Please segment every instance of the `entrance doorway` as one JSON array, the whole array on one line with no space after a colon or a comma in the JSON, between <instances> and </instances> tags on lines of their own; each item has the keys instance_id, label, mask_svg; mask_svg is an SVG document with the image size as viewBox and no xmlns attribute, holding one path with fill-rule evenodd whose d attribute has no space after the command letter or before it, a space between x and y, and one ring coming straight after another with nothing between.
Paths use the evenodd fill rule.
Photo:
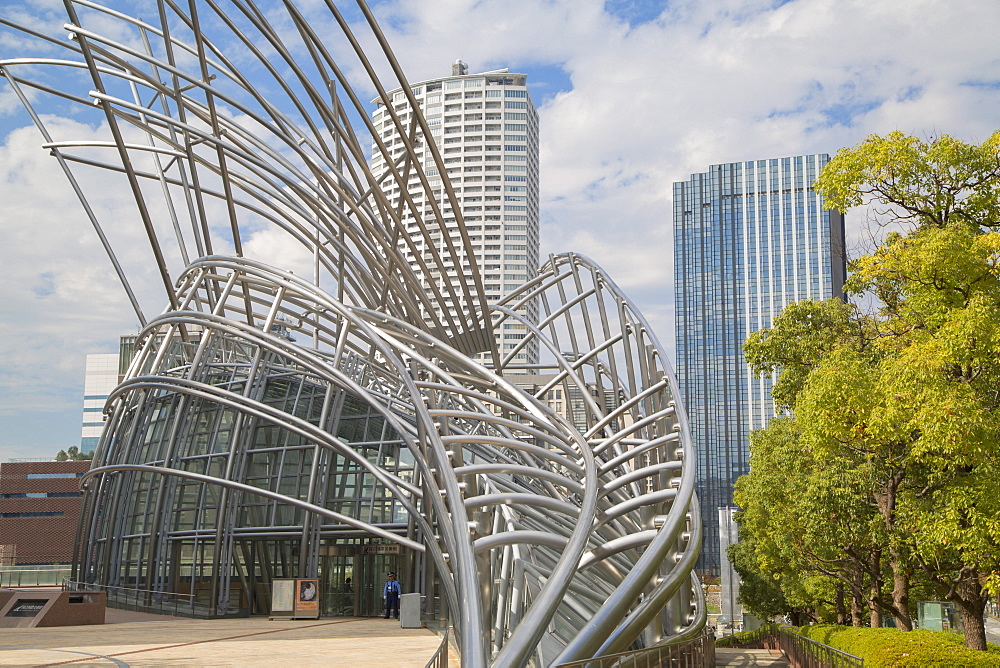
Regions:
<instances>
[{"instance_id":1,"label":"entrance doorway","mask_svg":"<svg viewBox=\"0 0 1000 668\"><path fill-rule=\"evenodd\" d=\"M398 573L402 562L398 553L382 554L365 553L366 548L397 546L356 545L331 545L325 548L320 560L320 574L322 599L321 606L321 616L341 617L350 616L360 617L383 616L385 611L382 593L388 571ZM404 591L407 583L403 583Z\"/></svg>"}]
</instances>

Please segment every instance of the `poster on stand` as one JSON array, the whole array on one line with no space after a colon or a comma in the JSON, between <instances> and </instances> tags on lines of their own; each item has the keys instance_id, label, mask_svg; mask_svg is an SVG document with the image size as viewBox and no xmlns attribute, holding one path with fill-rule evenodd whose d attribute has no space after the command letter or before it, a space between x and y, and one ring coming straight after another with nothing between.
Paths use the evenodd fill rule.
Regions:
<instances>
[{"instance_id":1,"label":"poster on stand","mask_svg":"<svg viewBox=\"0 0 1000 668\"><path fill-rule=\"evenodd\" d=\"M295 602L295 618L319 618L319 592L317 579L296 579L295 584L296 599Z\"/></svg>"}]
</instances>

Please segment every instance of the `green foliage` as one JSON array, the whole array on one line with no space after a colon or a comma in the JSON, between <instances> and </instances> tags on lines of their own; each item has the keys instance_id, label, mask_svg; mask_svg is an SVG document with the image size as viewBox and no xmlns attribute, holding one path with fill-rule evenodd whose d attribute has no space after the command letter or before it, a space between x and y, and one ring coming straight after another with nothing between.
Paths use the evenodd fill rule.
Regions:
<instances>
[{"instance_id":1,"label":"green foliage","mask_svg":"<svg viewBox=\"0 0 1000 668\"><path fill-rule=\"evenodd\" d=\"M786 601L794 599L783 581L788 576L797 582L799 600L818 599L806 583L818 573L841 578L858 594L863 579L872 590L872 600L886 606L880 561L884 550L892 570L892 610L906 616L908 580L919 567L941 595L959 604L969 625L979 625L984 586L1000 593L1000 338L1000 130L981 145L966 144L947 136L925 141L896 132L841 150L820 176L816 186L832 209L867 204L911 227L909 233L890 233L875 252L852 262L847 295L874 295L879 308L869 315L838 301L797 303L786 308L770 328L749 336L743 351L757 375L778 374L773 394L777 404L795 413L751 437L751 472L736 484L737 503L745 510L740 525L755 544L742 557L743 568L756 568L759 576L779 578Z\"/></svg>"},{"instance_id":2,"label":"green foliage","mask_svg":"<svg viewBox=\"0 0 1000 668\"><path fill-rule=\"evenodd\" d=\"M841 149L818 178L816 187L825 197L829 207L845 211L849 208L870 202L895 208L900 219L942 227L952 224L976 227L1000 224L1000 131L996 132L981 145L967 144L946 135L924 141L897 131L882 137L874 134L855 147Z\"/></svg>"},{"instance_id":3,"label":"green foliage","mask_svg":"<svg viewBox=\"0 0 1000 668\"><path fill-rule=\"evenodd\" d=\"M738 647L751 645L759 642L768 637L777 635L777 626L773 625L767 625L755 630L738 632L731 635L716 639L715 646L719 648Z\"/></svg>"},{"instance_id":4,"label":"green foliage","mask_svg":"<svg viewBox=\"0 0 1000 668\"><path fill-rule=\"evenodd\" d=\"M740 578L740 588L739 601L747 611L761 619L766 619L788 613L792 607L786 598L781 585L782 579L765 572L760 568L760 563L756 548L758 542L747 537L729 546L727 554L729 559Z\"/></svg>"},{"instance_id":5,"label":"green foliage","mask_svg":"<svg viewBox=\"0 0 1000 668\"><path fill-rule=\"evenodd\" d=\"M948 632L917 630L905 633L891 628L875 629L846 627L833 625L804 626L797 630L800 634L844 652L864 659L866 668L994 668L1000 664L1000 647L991 644L987 653L966 649L961 635Z\"/></svg>"},{"instance_id":6,"label":"green foliage","mask_svg":"<svg viewBox=\"0 0 1000 668\"><path fill-rule=\"evenodd\" d=\"M788 409L793 408L797 397L812 369L831 352L846 346L860 349L864 324L856 315L854 307L837 299L823 301L808 300L788 305L777 317L772 328L759 330L751 334L743 344L744 357L756 375L766 375L781 370L772 390L772 396L777 406Z\"/></svg>"},{"instance_id":7,"label":"green foliage","mask_svg":"<svg viewBox=\"0 0 1000 668\"><path fill-rule=\"evenodd\" d=\"M836 578L847 578L854 564L844 553L846 549L865 550L858 545L871 541L871 531L878 526L870 522L872 511L853 488L853 473L837 468L837 462L821 462L813 457L813 450L803 447L797 418L774 418L766 429L751 433L750 474L741 477L736 484L733 498L744 511L737 515L742 540L730 549L730 558L742 580L740 600L751 612L762 618L802 611L816 617L835 615Z\"/></svg>"},{"instance_id":8,"label":"green foliage","mask_svg":"<svg viewBox=\"0 0 1000 668\"><path fill-rule=\"evenodd\" d=\"M56 461L89 461L93 459L94 451L86 452L81 452L77 446L71 446L66 450L60 450L57 454L55 458Z\"/></svg>"}]
</instances>

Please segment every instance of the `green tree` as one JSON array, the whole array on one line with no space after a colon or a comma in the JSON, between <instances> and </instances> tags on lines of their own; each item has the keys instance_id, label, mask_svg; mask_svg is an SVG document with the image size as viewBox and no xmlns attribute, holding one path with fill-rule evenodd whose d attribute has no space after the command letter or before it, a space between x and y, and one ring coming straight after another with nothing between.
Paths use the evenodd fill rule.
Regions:
<instances>
[{"instance_id":1,"label":"green tree","mask_svg":"<svg viewBox=\"0 0 1000 668\"><path fill-rule=\"evenodd\" d=\"M83 452L76 446L71 446L64 450L60 450L57 454L55 458L56 461L88 461L93 459L94 451L87 452Z\"/></svg>"},{"instance_id":2,"label":"green tree","mask_svg":"<svg viewBox=\"0 0 1000 668\"><path fill-rule=\"evenodd\" d=\"M848 616L842 593L850 593L853 622L860 626L864 608L869 610L870 618L877 625L881 607L891 611L891 603L882 596L884 534L873 520L875 513L859 489L868 480L852 466L844 466L845 460L817 456L816 450L805 443L796 417L774 418L767 427L751 434L750 473L740 478L736 484L735 501L744 509L740 516L741 541L751 540L755 563L744 560L744 571L756 569L759 576L776 580L789 604L789 612L808 607L820 612L824 606L833 609L837 620L844 622Z\"/></svg>"},{"instance_id":3,"label":"green tree","mask_svg":"<svg viewBox=\"0 0 1000 668\"><path fill-rule=\"evenodd\" d=\"M839 551L867 578L869 606L874 602L892 611L900 627L909 628L909 587L916 568L962 611L968 646L985 649L982 615L986 592L1000 590L1000 517L996 444L1000 435L1000 190L1000 130L979 146L945 136L925 141L898 133L870 137L856 147L841 150L816 182L831 209L872 204L883 219L907 231L890 233L875 253L854 261L846 292L851 296L872 295L879 307L865 316L849 305L811 302L789 306L772 327L749 337L743 350L757 374L778 374L773 395L778 405L794 412L801 445L791 471L827 472L789 487L756 471L758 481L743 483L742 504L779 497L769 484L798 499L782 506L792 534L802 539L793 552L819 570ZM821 518L840 503L856 509L859 502L877 510L875 523L861 512L856 523L864 540L852 546L835 527L810 526L810 511ZM881 596L879 543L884 546L892 572L891 601ZM752 534L763 537L769 524L759 510L747 510L748 524L760 522ZM756 546L757 555L767 555L767 544ZM774 543L779 554L791 554L787 547ZM854 593L863 579L856 573Z\"/></svg>"},{"instance_id":4,"label":"green tree","mask_svg":"<svg viewBox=\"0 0 1000 668\"><path fill-rule=\"evenodd\" d=\"M856 147L841 150L820 177L816 186L831 207L842 209L865 203L876 206L891 222L907 224L909 232L890 234L876 252L855 262L847 290L854 294L869 293L879 300L873 344L881 353L877 377L869 386L867 403L826 378L824 389L817 377L811 416L826 423L812 426L815 438L833 439L849 445L867 439L882 446L873 463L900 466L906 482L895 490L893 523L915 562L962 611L968 646L985 650L982 614L987 588L996 591L1000 574L1000 516L996 507L997 477L996 446L1000 432L1000 232L1000 130L980 145L964 143L946 135L925 141L899 133L870 137ZM796 409L802 419L802 401Z\"/></svg>"}]
</instances>

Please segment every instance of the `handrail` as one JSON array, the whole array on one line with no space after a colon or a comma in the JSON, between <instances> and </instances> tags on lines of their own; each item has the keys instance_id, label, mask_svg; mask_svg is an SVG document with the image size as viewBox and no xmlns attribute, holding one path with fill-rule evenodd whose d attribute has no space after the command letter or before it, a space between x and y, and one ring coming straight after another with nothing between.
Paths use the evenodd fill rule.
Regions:
<instances>
[{"instance_id":1,"label":"handrail","mask_svg":"<svg viewBox=\"0 0 1000 668\"><path fill-rule=\"evenodd\" d=\"M147 594L152 596L163 597L186 598L190 601L194 600L196 594L141 589L137 588L79 582L64 578L62 586L63 590L72 591L116 591L126 592L132 594Z\"/></svg>"},{"instance_id":2,"label":"handrail","mask_svg":"<svg viewBox=\"0 0 1000 668\"><path fill-rule=\"evenodd\" d=\"M750 632L746 632L717 641L717 647L765 648L777 646L785 655L791 664L797 668L862 668L865 662L862 658L852 655L812 639L795 631L793 627L771 624Z\"/></svg>"},{"instance_id":3,"label":"handrail","mask_svg":"<svg viewBox=\"0 0 1000 668\"><path fill-rule=\"evenodd\" d=\"M63 583L63 590L76 591L106 591L108 607L157 614L195 618L228 618L249 616L249 610L245 608L231 607L221 613L211 614L211 607L207 602L199 600L199 594L151 590L73 581L66 578Z\"/></svg>"},{"instance_id":4,"label":"handrail","mask_svg":"<svg viewBox=\"0 0 1000 668\"><path fill-rule=\"evenodd\" d=\"M706 629L700 634L689 640L673 643L667 642L644 649L611 654L559 664L554 668L614 668L630 666L675 666L679 668L698 668L715 665L715 638L712 630Z\"/></svg>"},{"instance_id":5,"label":"handrail","mask_svg":"<svg viewBox=\"0 0 1000 668\"><path fill-rule=\"evenodd\" d=\"M863 668L865 662L862 658L852 655L809 638L794 631L789 627L779 627L778 632L778 638L779 646L793 665L799 668Z\"/></svg>"},{"instance_id":6,"label":"handrail","mask_svg":"<svg viewBox=\"0 0 1000 668\"><path fill-rule=\"evenodd\" d=\"M449 628L445 628L442 640L439 646L434 654L425 666L425 668L448 668L449 662L448 654L449 634Z\"/></svg>"},{"instance_id":7,"label":"handrail","mask_svg":"<svg viewBox=\"0 0 1000 668\"><path fill-rule=\"evenodd\" d=\"M65 577L71 570L71 566L43 566L28 568L5 568L0 571L0 587L54 586L58 586Z\"/></svg>"}]
</instances>

